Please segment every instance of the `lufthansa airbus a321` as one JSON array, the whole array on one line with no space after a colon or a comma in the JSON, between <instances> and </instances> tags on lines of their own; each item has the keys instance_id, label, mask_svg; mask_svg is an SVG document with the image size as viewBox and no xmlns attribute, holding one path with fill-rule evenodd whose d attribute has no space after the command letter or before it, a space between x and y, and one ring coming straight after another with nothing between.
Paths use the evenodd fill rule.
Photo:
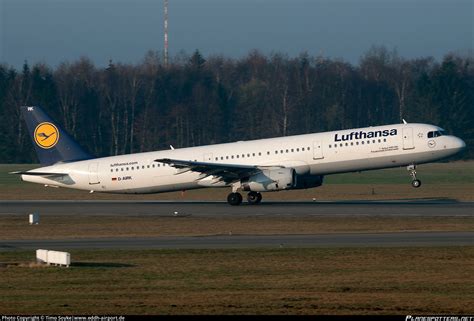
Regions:
<instances>
[{"instance_id":1,"label":"lufthansa airbus a321","mask_svg":"<svg viewBox=\"0 0 474 321\"><path fill-rule=\"evenodd\" d=\"M340 173L406 166L411 176L413 187L420 188L421 182L416 176L416 165L431 162L454 155L466 147L464 141L457 137L445 134L444 130L434 125L415 123L406 123L336 131L185 148L98 158L94 157L85 151L56 123L38 106L21 107L39 159L43 167L27 171L16 172L23 180L55 187L61 187L98 192L131 194L156 193L212 187L231 187L232 191L226 199L230 205L242 204L242 196L239 191L247 192L248 204L259 204L262 199L261 193L294 189L304 189L321 186L325 175Z\"/></svg>"}]
</instances>

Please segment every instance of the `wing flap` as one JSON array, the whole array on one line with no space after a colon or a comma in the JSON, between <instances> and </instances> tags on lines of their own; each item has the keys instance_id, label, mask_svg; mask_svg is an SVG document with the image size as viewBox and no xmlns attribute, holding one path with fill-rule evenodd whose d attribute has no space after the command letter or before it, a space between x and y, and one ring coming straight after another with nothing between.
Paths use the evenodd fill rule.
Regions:
<instances>
[{"instance_id":1,"label":"wing flap","mask_svg":"<svg viewBox=\"0 0 474 321\"><path fill-rule=\"evenodd\" d=\"M203 174L196 180L200 180L210 176L213 176L217 178L216 182L223 181L228 184L229 183L235 182L260 172L261 168L257 166L251 165L230 164L226 164L202 162L181 160L164 158L162 159L157 159L154 161L167 164L178 169L176 175L182 174L191 171L197 172Z\"/></svg>"}]
</instances>

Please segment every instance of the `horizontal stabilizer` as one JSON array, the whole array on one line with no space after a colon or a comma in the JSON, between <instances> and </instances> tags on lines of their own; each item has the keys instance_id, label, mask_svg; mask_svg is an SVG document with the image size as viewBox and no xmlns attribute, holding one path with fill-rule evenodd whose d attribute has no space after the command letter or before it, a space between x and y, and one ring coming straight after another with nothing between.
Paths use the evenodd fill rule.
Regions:
<instances>
[{"instance_id":1,"label":"horizontal stabilizer","mask_svg":"<svg viewBox=\"0 0 474 321\"><path fill-rule=\"evenodd\" d=\"M10 172L9 174L25 175L38 176L50 177L55 176L53 177L66 176L70 174L65 173L60 173L42 172L36 172L22 171L18 171L16 172Z\"/></svg>"}]
</instances>

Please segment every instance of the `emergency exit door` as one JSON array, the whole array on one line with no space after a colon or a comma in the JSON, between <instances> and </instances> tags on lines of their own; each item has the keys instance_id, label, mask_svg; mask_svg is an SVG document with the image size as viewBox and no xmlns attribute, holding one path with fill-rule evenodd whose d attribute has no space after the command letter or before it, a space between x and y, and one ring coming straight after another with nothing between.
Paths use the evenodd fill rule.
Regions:
<instances>
[{"instance_id":1,"label":"emergency exit door","mask_svg":"<svg viewBox=\"0 0 474 321\"><path fill-rule=\"evenodd\" d=\"M213 159L213 154L211 153L207 153L209 154L204 154L203 159L204 162L211 162Z\"/></svg>"},{"instance_id":2,"label":"emergency exit door","mask_svg":"<svg viewBox=\"0 0 474 321\"><path fill-rule=\"evenodd\" d=\"M314 141L313 144L313 159L320 159L324 158L323 153L323 149L321 141Z\"/></svg>"}]
</instances>

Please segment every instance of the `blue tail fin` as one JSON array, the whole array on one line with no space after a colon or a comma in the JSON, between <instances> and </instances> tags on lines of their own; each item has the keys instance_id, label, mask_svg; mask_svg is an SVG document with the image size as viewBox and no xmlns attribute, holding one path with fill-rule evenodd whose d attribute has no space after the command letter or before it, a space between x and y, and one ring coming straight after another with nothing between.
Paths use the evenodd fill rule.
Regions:
<instances>
[{"instance_id":1,"label":"blue tail fin","mask_svg":"<svg viewBox=\"0 0 474 321\"><path fill-rule=\"evenodd\" d=\"M40 107L34 106L22 106L21 110L27 125L29 134L32 139L38 158L42 165L51 165L60 162L68 162L95 158L83 150L73 138L60 126L49 117Z\"/></svg>"}]
</instances>

